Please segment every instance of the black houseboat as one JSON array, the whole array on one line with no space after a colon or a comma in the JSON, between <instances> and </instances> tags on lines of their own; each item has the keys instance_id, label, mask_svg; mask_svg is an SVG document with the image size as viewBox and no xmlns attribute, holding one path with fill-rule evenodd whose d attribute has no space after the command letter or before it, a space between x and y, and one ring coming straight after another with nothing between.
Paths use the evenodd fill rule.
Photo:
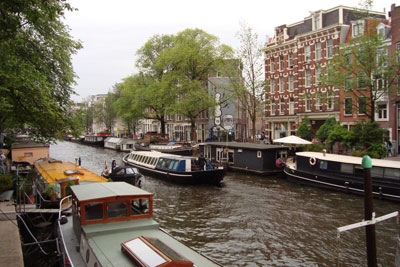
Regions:
<instances>
[{"instance_id":1,"label":"black houseboat","mask_svg":"<svg viewBox=\"0 0 400 267\"><path fill-rule=\"evenodd\" d=\"M126 164L130 165L139 169L143 174L147 174L155 177L182 184L210 184L219 185L225 175L225 169L222 167L214 168L209 161L203 158L200 158L168 154L155 151L132 151L124 157L122 161Z\"/></svg>"},{"instance_id":2,"label":"black houseboat","mask_svg":"<svg viewBox=\"0 0 400 267\"><path fill-rule=\"evenodd\" d=\"M227 165L229 170L236 171L241 171L264 175L270 175L282 172L282 167L276 165L278 159L286 158L288 154L288 147L279 145L271 145L247 143L231 142L207 142L199 145L201 154L202 152L206 158L221 164Z\"/></svg>"},{"instance_id":3,"label":"black houseboat","mask_svg":"<svg viewBox=\"0 0 400 267\"><path fill-rule=\"evenodd\" d=\"M362 161L362 157L357 157L315 152L297 152L294 161L287 161L284 171L288 179L294 181L315 186L332 189L360 194L364 194L364 182L363 169L361 165ZM400 162L392 161L388 160L372 159L372 166L371 173L373 184L373 196L392 200L400 201Z\"/></svg>"}]
</instances>

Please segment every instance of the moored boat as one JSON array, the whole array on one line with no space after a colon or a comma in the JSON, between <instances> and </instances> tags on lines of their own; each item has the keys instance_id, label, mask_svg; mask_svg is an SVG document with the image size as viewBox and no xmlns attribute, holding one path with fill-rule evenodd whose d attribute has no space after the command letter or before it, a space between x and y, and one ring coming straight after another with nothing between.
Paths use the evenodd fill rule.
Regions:
<instances>
[{"instance_id":1,"label":"moored boat","mask_svg":"<svg viewBox=\"0 0 400 267\"><path fill-rule=\"evenodd\" d=\"M348 192L359 194L364 194L364 182L363 169L361 165L362 161L362 157L357 157L324 153L312 152L297 152L294 161L293 159L286 161L284 171L288 179L294 181L325 188L333 189ZM400 201L400 163L395 161L376 159L372 159L372 165L371 174L373 185L373 196L396 201Z\"/></svg>"},{"instance_id":2,"label":"moored boat","mask_svg":"<svg viewBox=\"0 0 400 267\"><path fill-rule=\"evenodd\" d=\"M184 184L210 184L219 185L226 173L226 170L222 167L213 167L210 161L203 158L189 157L163 153L155 151L132 151L132 152L123 157L123 162L139 169L144 174L146 174L173 182Z\"/></svg>"},{"instance_id":3,"label":"moored boat","mask_svg":"<svg viewBox=\"0 0 400 267\"><path fill-rule=\"evenodd\" d=\"M162 230L157 222L153 220L153 194L131 185L121 182L114 183L97 183L73 186L71 187L72 195L72 218L68 218L60 214L58 222L58 229L60 245L63 251L63 262L74 266L199 266L221 266L212 260L188 247L174 238L164 230Z\"/></svg>"},{"instance_id":4,"label":"moored boat","mask_svg":"<svg viewBox=\"0 0 400 267\"><path fill-rule=\"evenodd\" d=\"M134 145L134 149L138 151L150 151L152 150L164 153L179 155L186 156L192 156L193 152L193 150L191 146L173 143L163 144L151 144L147 146L144 146L138 143Z\"/></svg>"},{"instance_id":5,"label":"moored boat","mask_svg":"<svg viewBox=\"0 0 400 267\"><path fill-rule=\"evenodd\" d=\"M37 161L34 164L34 168L38 175L35 184L40 193L43 193L51 187L54 192L57 199L63 198L67 195L66 188L74 184L80 184L100 182L107 182L107 179L91 171L80 166L79 162L74 163L65 161L61 161L49 158L45 158Z\"/></svg>"},{"instance_id":6,"label":"moored boat","mask_svg":"<svg viewBox=\"0 0 400 267\"><path fill-rule=\"evenodd\" d=\"M141 179L142 175L141 174L138 170L137 168L130 166L116 166L116 162L117 161L113 160L111 170L109 169L108 168L106 163L105 168L101 174L104 177L114 182L126 182L133 185L140 187L141 187Z\"/></svg>"}]
</instances>

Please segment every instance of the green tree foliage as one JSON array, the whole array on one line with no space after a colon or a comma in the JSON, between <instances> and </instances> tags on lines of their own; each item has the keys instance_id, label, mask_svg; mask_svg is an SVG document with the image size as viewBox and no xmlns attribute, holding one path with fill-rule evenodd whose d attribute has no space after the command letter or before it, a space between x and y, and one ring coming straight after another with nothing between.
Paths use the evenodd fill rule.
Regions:
<instances>
[{"instance_id":1,"label":"green tree foliage","mask_svg":"<svg viewBox=\"0 0 400 267\"><path fill-rule=\"evenodd\" d=\"M383 147L385 132L379 125L378 123L374 122L370 122L362 121L354 126L351 131L353 136L353 142L354 146L358 149L364 150L368 150L374 144L379 144Z\"/></svg>"},{"instance_id":2,"label":"green tree foliage","mask_svg":"<svg viewBox=\"0 0 400 267\"><path fill-rule=\"evenodd\" d=\"M323 143L327 140L329 135L330 131L332 131L334 127L337 123L335 118L333 117L328 117L322 126L319 128L316 134L316 137Z\"/></svg>"},{"instance_id":3,"label":"green tree foliage","mask_svg":"<svg viewBox=\"0 0 400 267\"><path fill-rule=\"evenodd\" d=\"M94 114L94 118L95 118L97 122L102 123L104 124L107 131L111 133L114 126L117 115L113 105L117 98L115 94L110 92L109 92L104 100L104 102L99 102L95 104L94 109L95 113Z\"/></svg>"},{"instance_id":4,"label":"green tree foliage","mask_svg":"<svg viewBox=\"0 0 400 267\"><path fill-rule=\"evenodd\" d=\"M398 88L397 82L399 78L400 65L396 55L389 56L381 35L377 33L376 27L379 23L379 20L370 18L368 12L360 12L360 18L363 18L365 31L360 37L351 38L349 42L341 45L330 62L326 70L325 75L321 79L324 84L344 89L346 97L352 97L352 104L348 108L357 111L366 115L369 121L374 121L375 117L376 102L380 99Z\"/></svg>"},{"instance_id":5,"label":"green tree foliage","mask_svg":"<svg viewBox=\"0 0 400 267\"><path fill-rule=\"evenodd\" d=\"M207 77L211 72L215 72L219 66L231 51L229 47L220 44L218 38L199 29L187 29L177 34L175 38L174 45L163 56L163 60L171 63L174 69L169 73L169 77L174 81L175 85L174 90L178 96L177 100L173 106L174 111L190 120L191 126L191 140L196 140L195 131L195 120L201 113L215 106L215 101L213 96L208 93L207 84Z\"/></svg>"},{"instance_id":6,"label":"green tree foliage","mask_svg":"<svg viewBox=\"0 0 400 267\"><path fill-rule=\"evenodd\" d=\"M309 140L311 141L313 137L313 133L311 129L311 123L309 119L307 118L305 118L301 123L298 128L296 132L296 135L304 139Z\"/></svg>"},{"instance_id":7,"label":"green tree foliage","mask_svg":"<svg viewBox=\"0 0 400 267\"><path fill-rule=\"evenodd\" d=\"M331 148L336 142L337 142L347 147L351 146L352 142L352 134L346 129L339 124L335 124L333 127L333 128L329 133L327 140L328 143Z\"/></svg>"},{"instance_id":8,"label":"green tree foliage","mask_svg":"<svg viewBox=\"0 0 400 267\"><path fill-rule=\"evenodd\" d=\"M70 96L73 92L71 86L74 82L74 74L71 62L71 55L76 53L81 47L80 42L72 40L67 28L62 21L65 11L73 11L72 7L64 1L52 0L45 1L37 0L26 1L19 0L17 1L0 1L0 8L0 108L0 132L12 128L29 128L29 133L38 139L52 141L61 134L74 127L74 120L69 115Z\"/></svg>"}]
</instances>

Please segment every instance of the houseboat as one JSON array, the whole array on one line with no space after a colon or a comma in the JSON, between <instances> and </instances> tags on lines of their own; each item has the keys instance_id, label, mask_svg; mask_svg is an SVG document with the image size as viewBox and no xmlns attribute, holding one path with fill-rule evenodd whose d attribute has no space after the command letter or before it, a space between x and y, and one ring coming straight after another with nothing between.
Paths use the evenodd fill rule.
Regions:
<instances>
[{"instance_id":1,"label":"houseboat","mask_svg":"<svg viewBox=\"0 0 400 267\"><path fill-rule=\"evenodd\" d=\"M276 164L277 160L280 159L286 158L288 154L288 147L279 145L271 145L251 143L227 142L207 142L199 144L199 150L206 158L218 163L226 165L228 170L253 173L260 175L271 175L283 172L283 167Z\"/></svg>"},{"instance_id":2,"label":"houseboat","mask_svg":"<svg viewBox=\"0 0 400 267\"><path fill-rule=\"evenodd\" d=\"M36 142L29 140L19 140L18 142L11 145L11 156L12 162L26 162L32 165L33 165L35 161L42 158L49 157L49 144L47 144Z\"/></svg>"},{"instance_id":3,"label":"houseboat","mask_svg":"<svg viewBox=\"0 0 400 267\"><path fill-rule=\"evenodd\" d=\"M193 151L192 147L188 144L186 145L182 144L178 144L174 142L171 142L167 144L151 144L147 146L137 143L134 147L135 150L140 151L150 151L152 150L164 153L179 155L186 156L192 156L193 152Z\"/></svg>"},{"instance_id":4,"label":"houseboat","mask_svg":"<svg viewBox=\"0 0 400 267\"><path fill-rule=\"evenodd\" d=\"M122 139L121 138L113 137L107 137L104 141L104 148L106 148L116 150L120 150L121 144Z\"/></svg>"},{"instance_id":5,"label":"houseboat","mask_svg":"<svg viewBox=\"0 0 400 267\"><path fill-rule=\"evenodd\" d=\"M64 197L67 195L66 188L74 184L81 184L99 182L107 182L107 179L95 173L80 166L79 162L74 163L65 161L61 161L49 158L45 158L37 161L34 164L34 170L38 173L37 178L35 182L36 189L41 193L51 190L56 196L56 200Z\"/></svg>"},{"instance_id":6,"label":"houseboat","mask_svg":"<svg viewBox=\"0 0 400 267\"><path fill-rule=\"evenodd\" d=\"M142 175L138 170L137 168L130 166L116 166L115 162L117 161L113 160L111 169L109 169L106 164L106 166L101 175L106 178L109 179L114 182L126 182L133 185L140 187L141 187L141 179Z\"/></svg>"},{"instance_id":7,"label":"houseboat","mask_svg":"<svg viewBox=\"0 0 400 267\"><path fill-rule=\"evenodd\" d=\"M189 266L206 267L221 266L216 262L186 246L174 238L164 230L160 226L153 218L153 194L131 185L121 182L114 183L97 183L73 186L71 187L72 195L72 219L60 214L58 222L58 230L60 246L63 251L62 255L64 266L148 266Z\"/></svg>"},{"instance_id":8,"label":"houseboat","mask_svg":"<svg viewBox=\"0 0 400 267\"><path fill-rule=\"evenodd\" d=\"M120 145L120 151L127 152L129 152L134 149L135 144L137 143L137 139L127 138L122 138Z\"/></svg>"},{"instance_id":9,"label":"houseboat","mask_svg":"<svg viewBox=\"0 0 400 267\"><path fill-rule=\"evenodd\" d=\"M210 184L219 185L226 173L224 167L213 167L210 161L203 158L189 157L163 153L155 151L132 151L132 152L123 157L123 162L128 165L138 168L143 174L147 174L155 177L164 179L173 182L184 184Z\"/></svg>"},{"instance_id":10,"label":"houseboat","mask_svg":"<svg viewBox=\"0 0 400 267\"><path fill-rule=\"evenodd\" d=\"M362 161L362 157L357 157L333 154L314 152L298 152L293 160L288 160L285 165L284 171L288 179L294 181L315 186L360 194L364 194L364 178L363 169L361 165ZM376 159L372 159L372 165L371 174L373 185L373 193L375 197L392 200L400 201L400 163L396 161Z\"/></svg>"}]
</instances>

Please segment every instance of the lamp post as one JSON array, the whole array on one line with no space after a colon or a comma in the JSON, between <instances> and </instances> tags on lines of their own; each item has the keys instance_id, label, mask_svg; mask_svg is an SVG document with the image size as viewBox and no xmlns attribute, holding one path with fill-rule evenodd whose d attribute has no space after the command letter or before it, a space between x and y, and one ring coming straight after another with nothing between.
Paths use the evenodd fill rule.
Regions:
<instances>
[{"instance_id":1,"label":"lamp post","mask_svg":"<svg viewBox=\"0 0 400 267\"><path fill-rule=\"evenodd\" d=\"M367 222L372 219L373 211L373 206L372 183L371 174L372 162L370 156L364 156L362 160L362 166L364 170L364 218ZM375 226L376 224L366 225L366 239L367 255L368 267L377 267L376 250Z\"/></svg>"}]
</instances>

